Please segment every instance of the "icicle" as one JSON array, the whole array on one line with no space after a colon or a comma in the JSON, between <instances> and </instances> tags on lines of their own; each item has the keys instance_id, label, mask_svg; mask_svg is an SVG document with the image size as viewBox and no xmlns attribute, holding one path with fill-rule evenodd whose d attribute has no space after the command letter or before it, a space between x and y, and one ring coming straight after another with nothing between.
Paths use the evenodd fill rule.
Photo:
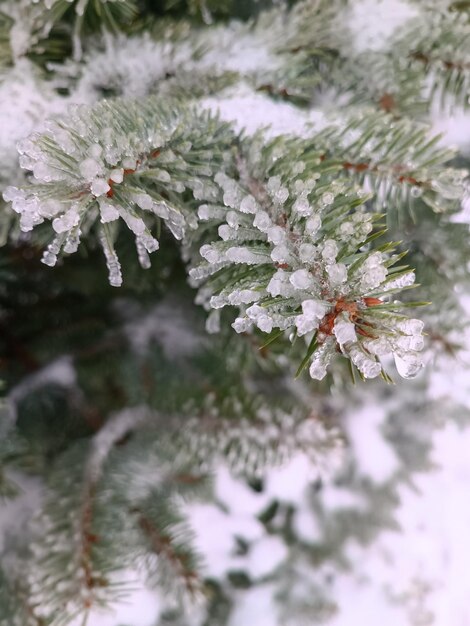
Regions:
<instances>
[{"instance_id":1,"label":"icicle","mask_svg":"<svg viewBox=\"0 0 470 626\"><path fill-rule=\"evenodd\" d=\"M143 269L148 269L151 267L151 263L149 255L145 246L140 237L136 237L136 247L139 261L140 265Z\"/></svg>"},{"instance_id":2,"label":"icicle","mask_svg":"<svg viewBox=\"0 0 470 626\"><path fill-rule=\"evenodd\" d=\"M399 354L394 352L394 358L396 367L399 374L404 378L410 378L415 377L423 366L423 362L419 355L413 352Z\"/></svg>"},{"instance_id":3,"label":"icicle","mask_svg":"<svg viewBox=\"0 0 470 626\"><path fill-rule=\"evenodd\" d=\"M332 351L329 343L326 343L321 346L314 352L309 371L311 378L317 380L323 380L327 373L327 368L332 356Z\"/></svg>"},{"instance_id":4,"label":"icicle","mask_svg":"<svg viewBox=\"0 0 470 626\"><path fill-rule=\"evenodd\" d=\"M109 235L102 232L100 235L100 241L104 252L109 273L109 281L112 286L118 287L122 285L122 276L120 263L113 247L109 240L110 239Z\"/></svg>"},{"instance_id":5,"label":"icicle","mask_svg":"<svg viewBox=\"0 0 470 626\"><path fill-rule=\"evenodd\" d=\"M43 254L41 262L51 267L55 266L57 261L57 257L63 245L65 238L66 238L64 234L60 234L54 239Z\"/></svg>"}]
</instances>

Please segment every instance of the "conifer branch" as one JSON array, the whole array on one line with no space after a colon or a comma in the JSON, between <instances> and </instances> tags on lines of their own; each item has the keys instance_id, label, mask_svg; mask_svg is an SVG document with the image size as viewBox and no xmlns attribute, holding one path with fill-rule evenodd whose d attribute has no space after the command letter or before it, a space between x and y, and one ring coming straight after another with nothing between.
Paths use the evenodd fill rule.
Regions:
<instances>
[{"instance_id":1,"label":"conifer branch","mask_svg":"<svg viewBox=\"0 0 470 626\"><path fill-rule=\"evenodd\" d=\"M137 524L156 559L152 558L145 549L144 556L149 578L155 582L174 587L175 583L181 586L184 592L193 601L200 597L204 589L204 585L199 572L200 566L198 558L193 551L190 544L192 535L188 526L184 523L182 515L178 512L175 503L167 502L167 498L163 492L156 490L138 507L132 508L131 513L137 517Z\"/></svg>"},{"instance_id":2,"label":"conifer branch","mask_svg":"<svg viewBox=\"0 0 470 626\"><path fill-rule=\"evenodd\" d=\"M360 114L356 115L339 124L336 129L332 126L317 134L314 138L316 145L325 147L325 153L320 157L330 165L339 164L344 172L352 176L362 184L366 181L368 186L375 192L375 200L379 208L387 208L389 212L398 211L402 208L412 207L419 199L438 213L458 208L464 192L464 182L469 173L465 170L459 170L447 166L456 153L439 145L440 137L430 135L428 127L408 120L394 120L392 116L376 113L367 109Z\"/></svg>"},{"instance_id":3,"label":"conifer branch","mask_svg":"<svg viewBox=\"0 0 470 626\"><path fill-rule=\"evenodd\" d=\"M310 347L300 371L310 362L311 377L322 379L326 374L328 363L337 349L350 359L366 379L384 374L378 356L393 351L399 372L406 377L416 374L420 367L417 351L422 348L421 323L417 320L408 320L401 314L399 301L388 302L389 295L414 284L414 276L407 266L392 268L401 256L393 255L393 246L386 245L375 252L367 246L376 236L368 237L373 229L374 217L358 209L364 203L364 194L345 183L331 178L330 172L338 169L326 162L315 143L278 138L265 146L259 137L237 160L239 179L234 180L221 173L215 178L224 191L224 203L227 207L226 223L219 227L220 240L202 247L199 253L207 261L190 271L193 279L205 283L203 293L214 309L233 304L240 307L242 314L233 325L237 332L251 331L255 325L264 332L271 333L273 329L294 330L297 336L308 335ZM199 212L200 217L211 216L210 207L202 206Z\"/></svg>"},{"instance_id":4,"label":"conifer branch","mask_svg":"<svg viewBox=\"0 0 470 626\"><path fill-rule=\"evenodd\" d=\"M143 268L149 268L149 254L160 247L152 232L162 219L176 238L181 240L186 230L197 227L195 216L182 198L188 189L198 199L213 199L216 188L212 181L214 174L225 167L228 148L232 140L230 128L208 114L150 97L142 102L104 101L91 108L79 107L66 119L51 122L49 131L40 135L33 135L20 146L22 166L32 170L37 181L23 189L11 187L5 191L5 198L12 200L14 210L21 214L20 226L27 232L45 220L50 220L56 235L43 257L43 263L53 266L61 252L71 253L77 250L81 237L95 231L98 218L101 223L97 235L106 257L111 284L118 286L122 283L121 269L114 245L118 233L117 220L122 219L135 235L138 257Z\"/></svg>"},{"instance_id":5,"label":"conifer branch","mask_svg":"<svg viewBox=\"0 0 470 626\"><path fill-rule=\"evenodd\" d=\"M95 436L90 447L79 446L63 459L52 475L49 494L42 515L37 522L37 531L38 536L32 546L35 564L27 579L30 590L30 603L35 617L55 626L66 624L73 618L99 606L105 605L116 596L116 584L108 576L114 571L122 567L106 554L106 543L96 528L95 517L96 513L98 488L108 456L112 449L126 433L138 427L147 417L147 411L124 411L109 420ZM73 466L75 473L69 471Z\"/></svg>"}]
</instances>

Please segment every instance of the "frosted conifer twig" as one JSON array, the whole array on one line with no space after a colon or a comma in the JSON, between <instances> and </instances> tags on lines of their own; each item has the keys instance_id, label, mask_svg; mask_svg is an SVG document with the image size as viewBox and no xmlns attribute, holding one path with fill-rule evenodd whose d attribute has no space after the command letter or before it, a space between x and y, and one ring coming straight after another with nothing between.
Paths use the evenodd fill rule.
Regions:
<instances>
[{"instance_id":1,"label":"frosted conifer twig","mask_svg":"<svg viewBox=\"0 0 470 626\"><path fill-rule=\"evenodd\" d=\"M45 132L33 134L19 144L20 162L23 168L32 170L34 178L28 186L7 188L4 195L19 215L22 231L29 231L46 220L51 222L56 235L44 255L43 262L53 266L61 252L72 253L76 251L83 236L87 236L100 221L98 238L104 250L112 284L118 286L122 282L120 265L113 245L117 236L116 222L121 219L135 235L139 260L144 268L149 266L147 254L158 250L158 242L152 233L153 226L161 219L177 239L181 239L187 230L196 228L198 220L182 200L182 195L188 189L196 199L214 199L218 189L213 180L214 175L225 167L226 151L232 139L231 127L205 112L150 97L142 101L115 100L102 102L92 107L78 106L71 109L69 117L50 121Z\"/></svg>"}]
</instances>

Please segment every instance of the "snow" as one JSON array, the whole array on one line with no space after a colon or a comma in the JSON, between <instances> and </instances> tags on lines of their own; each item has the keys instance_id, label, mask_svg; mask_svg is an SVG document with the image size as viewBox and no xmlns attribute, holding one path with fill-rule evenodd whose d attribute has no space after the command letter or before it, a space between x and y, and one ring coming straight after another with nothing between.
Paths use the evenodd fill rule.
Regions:
<instances>
[{"instance_id":1,"label":"snow","mask_svg":"<svg viewBox=\"0 0 470 626\"><path fill-rule=\"evenodd\" d=\"M344 23L349 27L348 35L351 39L356 52L363 52L369 50L381 50L389 39L412 18L419 14L416 8L410 3L399 0L360 0L353 3L343 16Z\"/></svg>"},{"instance_id":2,"label":"snow","mask_svg":"<svg viewBox=\"0 0 470 626\"><path fill-rule=\"evenodd\" d=\"M11 184L16 180L15 173L18 169L18 155L16 149L16 143L31 133L33 129L39 130L45 118L64 111L68 102L65 98L57 96L50 86L43 82L39 82L38 72L34 65L25 59L21 59L15 66L3 75L0 84L0 158L2 165L0 180L4 178Z\"/></svg>"},{"instance_id":3,"label":"snow","mask_svg":"<svg viewBox=\"0 0 470 626\"><path fill-rule=\"evenodd\" d=\"M226 90L222 95L203 99L201 103L203 107L218 113L223 120L233 123L238 131L243 130L249 134L253 134L261 128L265 128L268 136L273 137L279 134L295 134L302 135L313 121L323 119L323 115L319 112L314 115L312 112L305 112L291 104L275 102L264 95L254 91L251 87L242 85Z\"/></svg>"},{"instance_id":4,"label":"snow","mask_svg":"<svg viewBox=\"0 0 470 626\"><path fill-rule=\"evenodd\" d=\"M291 461L281 467L270 470L266 478L265 489L272 499L278 499L294 505L303 499L311 484L312 480L317 478L317 474L312 467L311 461L305 454L299 453L293 457Z\"/></svg>"},{"instance_id":5,"label":"snow","mask_svg":"<svg viewBox=\"0 0 470 626\"><path fill-rule=\"evenodd\" d=\"M72 359L68 356L63 356L50 363L50 364L31 375L23 379L21 383L10 391L9 398L12 402L16 403L35 390L49 383L54 383L66 387L73 387L76 383L76 373L72 363Z\"/></svg>"},{"instance_id":6,"label":"snow","mask_svg":"<svg viewBox=\"0 0 470 626\"><path fill-rule=\"evenodd\" d=\"M235 609L232 615L228 626L244 626L248 625L265 626L273 626L277 620L277 612L273 600L273 595L275 591L271 585L265 585L256 588L245 593L238 598L236 598Z\"/></svg>"},{"instance_id":7,"label":"snow","mask_svg":"<svg viewBox=\"0 0 470 626\"><path fill-rule=\"evenodd\" d=\"M128 597L115 603L112 611L94 610L90 613L85 626L120 626L126 624L132 624L132 626L154 626L161 610L162 602L157 593L145 586L145 582L136 578L135 573L129 572L128 577L130 582L136 590ZM83 626L83 616L73 621L69 626Z\"/></svg>"},{"instance_id":8,"label":"snow","mask_svg":"<svg viewBox=\"0 0 470 626\"><path fill-rule=\"evenodd\" d=\"M252 579L262 578L268 575L277 569L286 558L288 554L288 548L282 539L276 536L267 536L256 542L250 550L245 569Z\"/></svg>"},{"instance_id":9,"label":"snow","mask_svg":"<svg viewBox=\"0 0 470 626\"><path fill-rule=\"evenodd\" d=\"M132 346L137 352L144 353L150 343L154 340L161 344L168 357L177 357L188 356L204 345L204 339L201 335L197 335L191 330L191 326L181 313L181 306L178 306L169 298L164 300L143 316L139 316L138 320L134 319L126 324L126 331ZM126 314L123 307L122 313Z\"/></svg>"},{"instance_id":10,"label":"snow","mask_svg":"<svg viewBox=\"0 0 470 626\"><path fill-rule=\"evenodd\" d=\"M363 407L351 412L347 417L344 424L354 458L357 462L360 472L375 483L382 483L392 477L395 471L400 467L395 454L389 445L385 442L380 429L387 415L385 408L379 404L367 403Z\"/></svg>"},{"instance_id":11,"label":"snow","mask_svg":"<svg viewBox=\"0 0 470 626\"><path fill-rule=\"evenodd\" d=\"M204 572L207 576L222 577L229 572L238 570L244 563L243 559L236 555L236 536L250 542L261 538L263 534L263 527L256 519L246 514L235 515L226 513L219 509L215 505L203 504L189 505L187 509L190 516L190 522L195 535L194 545L204 557Z\"/></svg>"}]
</instances>

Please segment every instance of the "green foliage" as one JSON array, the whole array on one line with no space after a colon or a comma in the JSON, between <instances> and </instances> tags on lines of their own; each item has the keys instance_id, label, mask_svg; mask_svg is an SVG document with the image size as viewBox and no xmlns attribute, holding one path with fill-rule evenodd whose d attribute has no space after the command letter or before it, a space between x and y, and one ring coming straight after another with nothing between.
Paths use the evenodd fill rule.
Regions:
<instances>
[{"instance_id":1,"label":"green foliage","mask_svg":"<svg viewBox=\"0 0 470 626\"><path fill-rule=\"evenodd\" d=\"M419 69L428 83L428 97L430 101L438 104L443 109L457 107L468 107L470 102L470 15L464 11L456 11L450 10L430 10L426 21L418 17L394 43L394 54L397 58L397 51L407 50L407 56L405 61L410 69ZM403 55L400 69L403 71ZM426 88L422 79L422 87Z\"/></svg>"},{"instance_id":2,"label":"green foliage","mask_svg":"<svg viewBox=\"0 0 470 626\"><path fill-rule=\"evenodd\" d=\"M12 57L10 47L10 30L13 24L13 19L4 13L0 11L0 79L1 77L1 73L12 64Z\"/></svg>"},{"instance_id":3,"label":"green foliage","mask_svg":"<svg viewBox=\"0 0 470 626\"><path fill-rule=\"evenodd\" d=\"M297 5L289 14L287 43L278 49L285 60L284 72L273 78L272 94L284 89L284 95L289 99L288 76L296 67L295 75L307 77L305 82L299 81L292 92L292 99L302 99L307 103L316 98L318 85L349 93L348 104L362 105L367 104L397 116L409 115L416 116L429 112L432 107L447 110L457 107L467 107L469 102L470 63L467 55L469 31L468 8L454 3L420 3L420 14L404 25L380 51L370 50L359 52L350 45L351 32L341 21L341 15L348 11L348 3L341 0L329 2L306 0Z\"/></svg>"},{"instance_id":4,"label":"green foliage","mask_svg":"<svg viewBox=\"0 0 470 626\"><path fill-rule=\"evenodd\" d=\"M131 24L138 14L136 0L52 0L44 2L44 21L54 24L62 20L74 22L74 31L80 35L84 32L97 30L103 26L113 31L117 31L124 26Z\"/></svg>"},{"instance_id":5,"label":"green foliage","mask_svg":"<svg viewBox=\"0 0 470 626\"><path fill-rule=\"evenodd\" d=\"M418 199L439 213L458 208L463 192L464 180L469 173L465 170L457 170L446 166L454 156L454 152L439 145L440 136L430 136L428 127L408 120L394 120L392 116L366 109L337 128L331 127L316 135L314 139L316 145L324 147L325 164L338 166L346 174L353 177L362 184L366 182L375 194L375 204L378 209L387 208L387 217L392 220L393 212L408 207L412 210Z\"/></svg>"}]
</instances>

